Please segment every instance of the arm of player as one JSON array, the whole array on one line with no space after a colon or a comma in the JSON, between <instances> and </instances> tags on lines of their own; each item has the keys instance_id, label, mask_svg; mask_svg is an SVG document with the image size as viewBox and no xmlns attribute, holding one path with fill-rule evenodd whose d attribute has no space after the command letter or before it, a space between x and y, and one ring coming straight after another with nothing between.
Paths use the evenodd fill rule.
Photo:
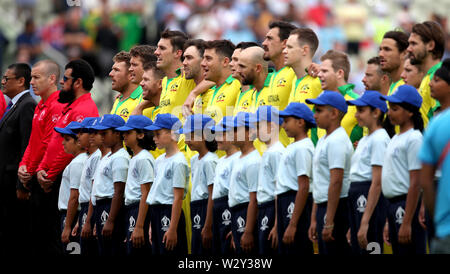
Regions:
<instances>
[{"instance_id":1,"label":"arm of player","mask_svg":"<svg viewBox=\"0 0 450 274\"><path fill-rule=\"evenodd\" d=\"M342 189L344 170L340 168L335 168L330 170L330 183L328 191L328 200L327 205L326 218L324 227L322 231L322 237L324 241L328 242L334 240L332 234L334 227L334 220L336 211L339 203L341 190Z\"/></svg>"},{"instance_id":2,"label":"arm of player","mask_svg":"<svg viewBox=\"0 0 450 274\"><path fill-rule=\"evenodd\" d=\"M163 242L165 246L168 251L173 251L176 246L178 241L177 236L177 230L181 214L184 192L184 188L173 188L174 200L172 205L171 218L170 225L168 231L164 234L163 238Z\"/></svg>"},{"instance_id":3,"label":"arm of player","mask_svg":"<svg viewBox=\"0 0 450 274\"><path fill-rule=\"evenodd\" d=\"M309 178L305 175L298 177L298 190L295 199L294 210L290 221L287 227L282 240L284 244L289 245L293 243L294 239L297 229L298 222L305 206L309 193Z\"/></svg>"}]
</instances>

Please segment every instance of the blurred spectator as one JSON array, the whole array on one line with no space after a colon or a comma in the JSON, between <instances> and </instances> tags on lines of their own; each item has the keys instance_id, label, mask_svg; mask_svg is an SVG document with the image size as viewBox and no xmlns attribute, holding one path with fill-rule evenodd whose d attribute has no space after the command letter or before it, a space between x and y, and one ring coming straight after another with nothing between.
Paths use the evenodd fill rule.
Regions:
<instances>
[{"instance_id":1,"label":"blurred spectator","mask_svg":"<svg viewBox=\"0 0 450 274\"><path fill-rule=\"evenodd\" d=\"M326 4L324 0L320 0L314 5L310 6L308 10L307 11L307 18L308 20L313 22L319 27L323 27L326 25L327 17L328 13L329 14L330 10L329 6Z\"/></svg>"},{"instance_id":2,"label":"blurred spectator","mask_svg":"<svg viewBox=\"0 0 450 274\"><path fill-rule=\"evenodd\" d=\"M443 60L448 59L446 58L450 58L450 33L447 33L446 37L445 50L444 55L442 59Z\"/></svg>"},{"instance_id":3,"label":"blurred spectator","mask_svg":"<svg viewBox=\"0 0 450 274\"><path fill-rule=\"evenodd\" d=\"M377 45L380 45L384 35L388 31L389 31L395 28L392 24L392 21L389 16L388 6L382 2L378 2L374 9L374 17L370 20L370 24L368 24L371 28L369 34L373 38L373 42Z\"/></svg>"},{"instance_id":4,"label":"blurred spectator","mask_svg":"<svg viewBox=\"0 0 450 274\"><path fill-rule=\"evenodd\" d=\"M262 42L264 39L266 34L269 30L268 26L269 22L275 18L272 14L268 9L267 4L265 0L256 0L254 3L254 12L247 18L249 26L255 34L257 41Z\"/></svg>"},{"instance_id":5,"label":"blurred spectator","mask_svg":"<svg viewBox=\"0 0 450 274\"><path fill-rule=\"evenodd\" d=\"M345 34L341 26L337 24L336 19L333 13L329 12L326 17L326 22L324 27L320 28L318 32L319 44L319 49L315 56L318 58L326 52L331 49L333 49L345 52L346 50L346 41Z\"/></svg>"},{"instance_id":6,"label":"blurred spectator","mask_svg":"<svg viewBox=\"0 0 450 274\"><path fill-rule=\"evenodd\" d=\"M81 9L77 7L73 7L68 10L66 17L65 28L64 26L63 43L65 52L69 59L82 58L84 51L92 48L92 41L87 34L86 30L84 28L81 23Z\"/></svg>"},{"instance_id":7,"label":"blurred spectator","mask_svg":"<svg viewBox=\"0 0 450 274\"><path fill-rule=\"evenodd\" d=\"M348 0L346 4L341 5L336 8L336 12L339 22L342 26L344 30L346 36L347 42L347 54L359 54L360 44L365 38L366 23L368 16L368 11L366 7L361 4L356 0Z\"/></svg>"},{"instance_id":8,"label":"blurred spectator","mask_svg":"<svg viewBox=\"0 0 450 274\"><path fill-rule=\"evenodd\" d=\"M8 39L5 36L2 30L0 28L0 75L3 75L3 70L2 72L3 64L3 57L6 49L9 43Z\"/></svg>"},{"instance_id":9,"label":"blurred spectator","mask_svg":"<svg viewBox=\"0 0 450 274\"><path fill-rule=\"evenodd\" d=\"M214 14L210 13L208 8L200 7L198 12L194 14L190 17L186 23L186 30L189 35L194 39L199 39L210 40L219 39L222 35L222 31L220 23L214 15Z\"/></svg>"},{"instance_id":10,"label":"blurred spectator","mask_svg":"<svg viewBox=\"0 0 450 274\"><path fill-rule=\"evenodd\" d=\"M64 49L64 34L65 18L64 20L65 13L61 11L55 18L42 28L40 38L41 36L42 41L48 44L54 48L58 50L63 51Z\"/></svg>"},{"instance_id":11,"label":"blurred spectator","mask_svg":"<svg viewBox=\"0 0 450 274\"><path fill-rule=\"evenodd\" d=\"M410 8L410 3L407 1L403 1L400 3L401 9L400 13L399 11L396 17L397 21L397 25L402 29L408 34L410 34L412 30L412 28L415 22L414 18L411 15Z\"/></svg>"},{"instance_id":12,"label":"blurred spectator","mask_svg":"<svg viewBox=\"0 0 450 274\"><path fill-rule=\"evenodd\" d=\"M114 56L118 52L119 44L119 39L121 35L121 30L111 22L110 14L106 11L103 11L100 24L97 31L96 40L97 50L98 54L97 55L98 63L101 64L100 69L99 76L103 78L107 77L113 64L112 60Z\"/></svg>"},{"instance_id":13,"label":"blurred spectator","mask_svg":"<svg viewBox=\"0 0 450 274\"><path fill-rule=\"evenodd\" d=\"M26 63L33 65L37 60L38 55L42 52L40 43L40 39L36 31L34 20L30 18L26 20L24 32L19 35L16 40L17 50L17 62Z\"/></svg>"},{"instance_id":14,"label":"blurred spectator","mask_svg":"<svg viewBox=\"0 0 450 274\"><path fill-rule=\"evenodd\" d=\"M23 16L27 18L29 18L33 17L33 13L35 8L36 2L36 0L15 0L17 7L17 13L19 18Z\"/></svg>"}]
</instances>

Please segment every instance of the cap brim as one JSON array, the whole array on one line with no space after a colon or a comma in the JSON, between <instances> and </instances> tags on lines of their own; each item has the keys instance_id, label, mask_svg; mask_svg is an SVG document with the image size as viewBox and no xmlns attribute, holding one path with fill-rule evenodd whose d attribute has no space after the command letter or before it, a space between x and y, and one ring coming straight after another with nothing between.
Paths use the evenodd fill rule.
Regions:
<instances>
[{"instance_id":1,"label":"cap brim","mask_svg":"<svg viewBox=\"0 0 450 274\"><path fill-rule=\"evenodd\" d=\"M73 135L77 135L73 132L72 131L72 130L65 128L63 128L55 127L54 130L59 133L62 134Z\"/></svg>"},{"instance_id":2,"label":"cap brim","mask_svg":"<svg viewBox=\"0 0 450 274\"><path fill-rule=\"evenodd\" d=\"M345 102L349 105L360 106L362 107L363 106L369 106L369 104L364 102L361 100L350 100Z\"/></svg>"},{"instance_id":3,"label":"cap brim","mask_svg":"<svg viewBox=\"0 0 450 274\"><path fill-rule=\"evenodd\" d=\"M97 130L103 130L110 129L110 127L103 126L99 125L95 126L93 126L92 129Z\"/></svg>"},{"instance_id":4,"label":"cap brim","mask_svg":"<svg viewBox=\"0 0 450 274\"><path fill-rule=\"evenodd\" d=\"M381 95L381 99L382 99L389 102L396 103L400 103L403 101L399 99L392 95L391 96Z\"/></svg>"},{"instance_id":5,"label":"cap brim","mask_svg":"<svg viewBox=\"0 0 450 274\"><path fill-rule=\"evenodd\" d=\"M320 105L327 105L327 103L326 103L321 100L317 98L315 99L306 99L305 102L309 104Z\"/></svg>"},{"instance_id":6,"label":"cap brim","mask_svg":"<svg viewBox=\"0 0 450 274\"><path fill-rule=\"evenodd\" d=\"M160 127L154 124L153 125L145 127L144 129L147 130L151 131L163 129L163 127Z\"/></svg>"},{"instance_id":7,"label":"cap brim","mask_svg":"<svg viewBox=\"0 0 450 274\"><path fill-rule=\"evenodd\" d=\"M279 114L280 117L293 116L295 116L293 114L287 111L280 111Z\"/></svg>"},{"instance_id":8,"label":"cap brim","mask_svg":"<svg viewBox=\"0 0 450 274\"><path fill-rule=\"evenodd\" d=\"M123 126L121 127L115 128L116 131L129 131L135 129L127 126Z\"/></svg>"}]
</instances>

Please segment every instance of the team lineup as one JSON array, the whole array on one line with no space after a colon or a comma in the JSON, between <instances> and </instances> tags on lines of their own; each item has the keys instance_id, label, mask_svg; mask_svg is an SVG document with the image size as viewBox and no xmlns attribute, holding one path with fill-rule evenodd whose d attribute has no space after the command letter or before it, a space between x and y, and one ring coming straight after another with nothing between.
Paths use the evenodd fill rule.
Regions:
<instances>
[{"instance_id":1,"label":"team lineup","mask_svg":"<svg viewBox=\"0 0 450 274\"><path fill-rule=\"evenodd\" d=\"M1 141L1 146L21 151L14 170L5 170L12 182L7 190L10 203L4 201L5 215L15 220L17 227L2 225L1 240L5 250L20 250L20 246L6 235L29 233L33 248L45 254L67 253L69 243L78 242L81 255L186 255L369 254L374 244L381 254L388 245L393 254L421 254L450 251L441 241L450 235L450 223L447 208L449 152L450 60L441 60L444 52L444 35L440 25L431 21L415 24L410 35L398 30L386 32L381 43L378 56L369 59L363 81L366 90L361 96L353 91L354 85L349 83L350 63L347 53L331 49L320 57L320 65L312 62L320 41L310 28L298 28L284 21L272 21L262 45L252 42L242 42L236 45L228 40L206 41L190 38L181 31L164 30L157 46L136 45L129 52L121 51L114 56L110 74L112 89L119 92L110 114L100 116L90 93L95 78L91 65L81 59L72 60L66 66L60 81L59 65L50 60L39 61L32 68L22 63L10 65L2 79L3 91L13 102L0 121L0 136L3 127L9 128L15 114L21 124L19 131L5 130L10 142ZM31 200L31 221L26 224L18 218L20 207L14 206L24 200ZM27 100L29 86L43 99L38 103L23 103L19 113L19 102ZM23 135L29 135L24 142L12 141Z\"/></svg>"}]
</instances>

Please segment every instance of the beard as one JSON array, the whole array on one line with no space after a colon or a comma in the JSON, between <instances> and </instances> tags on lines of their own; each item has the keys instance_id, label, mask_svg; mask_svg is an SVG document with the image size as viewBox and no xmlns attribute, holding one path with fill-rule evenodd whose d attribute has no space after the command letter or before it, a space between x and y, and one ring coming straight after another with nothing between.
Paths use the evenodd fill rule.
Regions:
<instances>
[{"instance_id":1,"label":"beard","mask_svg":"<svg viewBox=\"0 0 450 274\"><path fill-rule=\"evenodd\" d=\"M426 49L424 49L422 50L416 54L411 54L410 53L408 57L412 60L416 61L421 62L426 58L427 54L427 53Z\"/></svg>"},{"instance_id":2,"label":"beard","mask_svg":"<svg viewBox=\"0 0 450 274\"><path fill-rule=\"evenodd\" d=\"M242 77L242 85L252 85L254 83L255 79L255 75L249 75L245 77Z\"/></svg>"},{"instance_id":3,"label":"beard","mask_svg":"<svg viewBox=\"0 0 450 274\"><path fill-rule=\"evenodd\" d=\"M75 93L73 87L73 83L68 90L66 90L62 89L59 94L58 102L63 103L67 103L71 104L75 99Z\"/></svg>"}]
</instances>

